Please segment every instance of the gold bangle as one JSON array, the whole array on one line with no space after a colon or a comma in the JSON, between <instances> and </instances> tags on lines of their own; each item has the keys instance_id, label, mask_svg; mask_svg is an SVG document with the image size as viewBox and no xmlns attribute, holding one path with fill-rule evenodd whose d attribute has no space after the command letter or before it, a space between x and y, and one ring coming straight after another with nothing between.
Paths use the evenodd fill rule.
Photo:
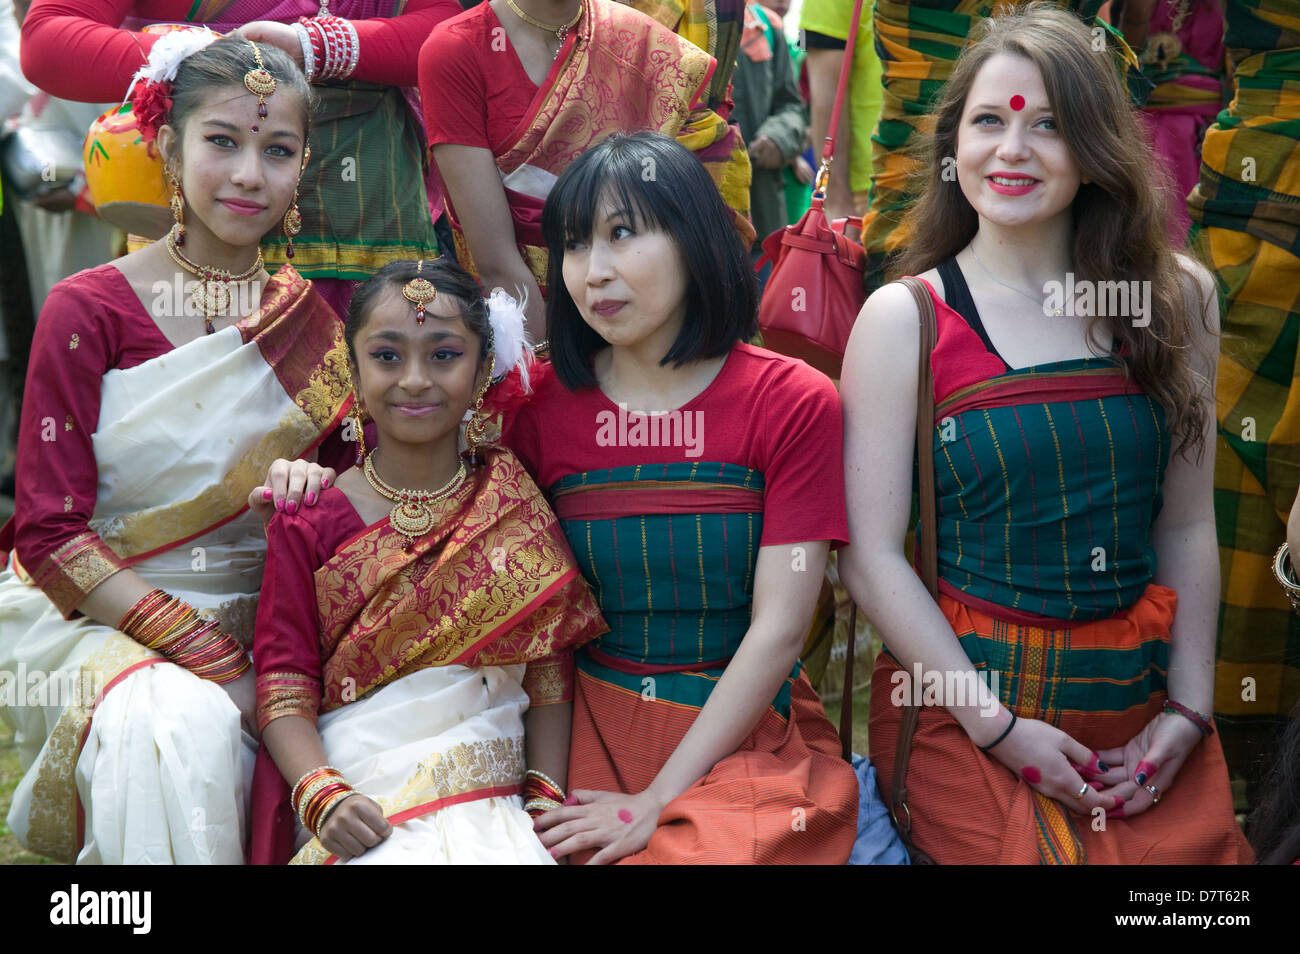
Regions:
<instances>
[{"instance_id":1,"label":"gold bangle","mask_svg":"<svg viewBox=\"0 0 1300 954\"><path fill-rule=\"evenodd\" d=\"M562 807L561 803L553 799L537 797L529 800L523 806L524 811L530 813L535 810L542 813Z\"/></svg>"},{"instance_id":2,"label":"gold bangle","mask_svg":"<svg viewBox=\"0 0 1300 954\"><path fill-rule=\"evenodd\" d=\"M1300 583L1296 580L1293 567L1289 557L1289 544L1284 542L1276 552L1273 563L1273 571L1276 578L1290 602L1294 612L1300 613Z\"/></svg>"}]
</instances>

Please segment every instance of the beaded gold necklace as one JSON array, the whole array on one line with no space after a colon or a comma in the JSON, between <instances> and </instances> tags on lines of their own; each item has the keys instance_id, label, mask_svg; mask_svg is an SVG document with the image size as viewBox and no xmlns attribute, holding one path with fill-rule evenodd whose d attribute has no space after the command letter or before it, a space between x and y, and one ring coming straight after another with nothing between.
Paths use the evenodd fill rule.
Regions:
<instances>
[{"instance_id":1,"label":"beaded gold necklace","mask_svg":"<svg viewBox=\"0 0 1300 954\"><path fill-rule=\"evenodd\" d=\"M363 474L374 490L386 499L395 502L390 514L390 522L393 528L407 538L406 548L410 549L415 539L429 532L436 523L436 512L433 505L455 493L463 483L467 474L466 462L462 459L456 473L443 487L436 490L412 490L395 488L383 481L378 475L373 462L374 450L366 456L363 467Z\"/></svg>"}]
</instances>

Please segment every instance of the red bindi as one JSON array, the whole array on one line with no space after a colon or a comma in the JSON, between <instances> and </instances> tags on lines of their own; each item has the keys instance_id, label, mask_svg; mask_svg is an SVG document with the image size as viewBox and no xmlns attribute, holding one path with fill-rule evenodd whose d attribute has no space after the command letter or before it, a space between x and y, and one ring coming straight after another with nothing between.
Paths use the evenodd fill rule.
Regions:
<instances>
[{"instance_id":1,"label":"red bindi","mask_svg":"<svg viewBox=\"0 0 1300 954\"><path fill-rule=\"evenodd\" d=\"M1041 780L1041 771L1036 767L1031 765L1022 768L1022 777L1028 782L1032 784L1038 784Z\"/></svg>"},{"instance_id":2,"label":"red bindi","mask_svg":"<svg viewBox=\"0 0 1300 954\"><path fill-rule=\"evenodd\" d=\"M618 816L619 820L626 824L631 824L634 819L633 815L626 809L620 809L618 812Z\"/></svg>"},{"instance_id":3,"label":"red bindi","mask_svg":"<svg viewBox=\"0 0 1300 954\"><path fill-rule=\"evenodd\" d=\"M1013 111L1019 111L1023 109L1025 105L1025 100L1023 96L1016 94L1011 97L1009 105Z\"/></svg>"}]
</instances>

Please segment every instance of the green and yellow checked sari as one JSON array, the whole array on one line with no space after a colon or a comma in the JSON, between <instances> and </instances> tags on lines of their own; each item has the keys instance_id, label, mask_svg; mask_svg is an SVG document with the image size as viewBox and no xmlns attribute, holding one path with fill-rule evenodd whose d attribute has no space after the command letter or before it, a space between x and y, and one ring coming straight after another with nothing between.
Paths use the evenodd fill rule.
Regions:
<instances>
[{"instance_id":1,"label":"green and yellow checked sari","mask_svg":"<svg viewBox=\"0 0 1300 954\"><path fill-rule=\"evenodd\" d=\"M1218 372L1219 451L1216 459L1215 500L1222 568L1222 596L1215 709L1232 773L1254 780L1268 767L1274 732L1300 696L1300 624L1270 573L1271 556L1285 538L1287 518L1300 480L1300 390L1295 383L1300 367L1300 4L1283 0L1227 0L1225 38L1234 99L1205 134L1199 185L1188 200L1192 223L1189 242L1214 271L1221 289L1223 334Z\"/></svg>"},{"instance_id":2,"label":"green and yellow checked sari","mask_svg":"<svg viewBox=\"0 0 1300 954\"><path fill-rule=\"evenodd\" d=\"M923 137L933 132L933 119L929 113L975 25L1003 5L979 0L924 0L909 2L876 0L873 20L884 85L884 100L872 142L873 167L868 211L864 217L863 241L867 254L866 284L868 295L885 282L886 258L906 245L907 231L902 222L905 210L917 196L915 176L922 167L916 150ZM1060 0L1059 5L1085 18L1093 18L1102 0ZM1136 57L1119 41L1113 40L1133 63L1136 67ZM1096 23L1110 30L1101 20Z\"/></svg>"}]
</instances>

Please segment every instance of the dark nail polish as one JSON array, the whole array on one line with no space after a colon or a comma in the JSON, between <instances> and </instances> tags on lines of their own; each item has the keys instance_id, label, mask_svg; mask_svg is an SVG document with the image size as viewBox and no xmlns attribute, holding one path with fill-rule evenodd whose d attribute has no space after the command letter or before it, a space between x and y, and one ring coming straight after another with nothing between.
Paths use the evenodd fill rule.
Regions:
<instances>
[{"instance_id":1,"label":"dark nail polish","mask_svg":"<svg viewBox=\"0 0 1300 954\"><path fill-rule=\"evenodd\" d=\"M1136 783L1139 785L1143 785L1147 778L1146 772L1139 772L1136 777Z\"/></svg>"},{"instance_id":2,"label":"dark nail polish","mask_svg":"<svg viewBox=\"0 0 1300 954\"><path fill-rule=\"evenodd\" d=\"M1097 759L1097 766L1099 771L1104 772L1109 771L1109 767L1103 760Z\"/></svg>"}]
</instances>

